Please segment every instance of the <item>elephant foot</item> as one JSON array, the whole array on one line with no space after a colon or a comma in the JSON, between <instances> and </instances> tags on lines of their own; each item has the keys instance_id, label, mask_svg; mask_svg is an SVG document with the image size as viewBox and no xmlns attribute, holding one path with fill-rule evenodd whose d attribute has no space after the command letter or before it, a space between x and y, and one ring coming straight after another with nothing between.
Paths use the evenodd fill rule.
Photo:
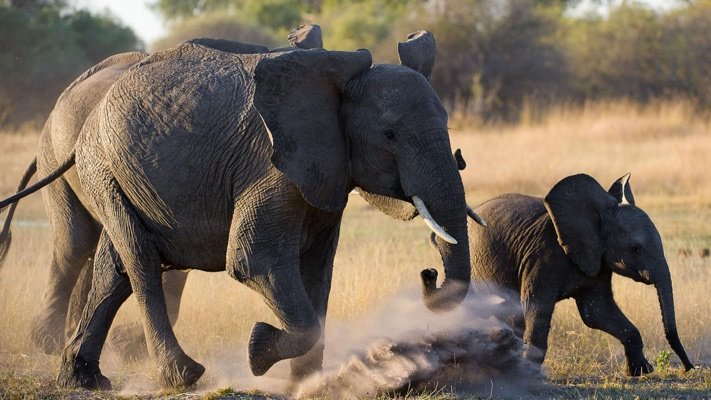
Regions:
<instances>
[{"instance_id":1,"label":"elephant foot","mask_svg":"<svg viewBox=\"0 0 711 400\"><path fill-rule=\"evenodd\" d=\"M204 366L184 354L181 355L163 364L159 369L159 383L161 387L168 388L188 387L192 385L204 374L205 370Z\"/></svg>"},{"instance_id":2,"label":"elephant foot","mask_svg":"<svg viewBox=\"0 0 711 400\"><path fill-rule=\"evenodd\" d=\"M57 319L51 317L47 318L38 316L32 320L30 328L30 336L32 341L44 354L51 355L60 355L64 347L65 343L63 324L57 322Z\"/></svg>"},{"instance_id":3,"label":"elephant foot","mask_svg":"<svg viewBox=\"0 0 711 400\"><path fill-rule=\"evenodd\" d=\"M627 375L632 376L639 376L647 374L652 373L654 370L653 366L643 357L635 360L627 359L626 367L626 371Z\"/></svg>"},{"instance_id":4,"label":"elephant foot","mask_svg":"<svg viewBox=\"0 0 711 400\"><path fill-rule=\"evenodd\" d=\"M277 341L281 333L280 330L269 324L262 322L257 322L253 328L250 338L248 351L249 357L250 369L255 376L260 376L265 374L274 364L282 359L279 355L276 346Z\"/></svg>"},{"instance_id":5,"label":"elephant foot","mask_svg":"<svg viewBox=\"0 0 711 400\"><path fill-rule=\"evenodd\" d=\"M88 362L78 355L69 355L65 352L57 379L57 385L64 388L79 388L103 390L110 390L112 387L110 380L100 373L98 361L94 362Z\"/></svg>"},{"instance_id":6,"label":"elephant foot","mask_svg":"<svg viewBox=\"0 0 711 400\"><path fill-rule=\"evenodd\" d=\"M275 363L284 359L292 358L302 356L312 349L317 342L320 336L320 326L317 324L311 329L295 332L289 332L281 330L269 324L262 322L257 322L253 328L249 343L249 360L252 373L256 376L260 376L266 373Z\"/></svg>"},{"instance_id":7,"label":"elephant foot","mask_svg":"<svg viewBox=\"0 0 711 400\"><path fill-rule=\"evenodd\" d=\"M143 329L140 323L131 323L118 326L112 329L110 335L108 343L111 350L125 363L134 363L146 359L148 354L146 342Z\"/></svg>"}]
</instances>

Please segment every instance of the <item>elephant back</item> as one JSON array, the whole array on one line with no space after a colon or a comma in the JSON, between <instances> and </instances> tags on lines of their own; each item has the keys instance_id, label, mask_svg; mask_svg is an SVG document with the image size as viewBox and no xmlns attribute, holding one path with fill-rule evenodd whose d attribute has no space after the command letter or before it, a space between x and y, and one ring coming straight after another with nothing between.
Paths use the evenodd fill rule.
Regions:
<instances>
[{"instance_id":1,"label":"elephant back","mask_svg":"<svg viewBox=\"0 0 711 400\"><path fill-rule=\"evenodd\" d=\"M546 221L550 222L542 199L514 193L509 193L492 199L475 208L476 213L487 221L488 227L483 227L470 220L468 225L473 284L480 291L488 291L492 285L504 287L519 293L519 267L524 261L530 248L526 242L531 230L542 229Z\"/></svg>"},{"instance_id":2,"label":"elephant back","mask_svg":"<svg viewBox=\"0 0 711 400\"><path fill-rule=\"evenodd\" d=\"M38 171L41 176L47 175L69 157L74 148L85 121L101 101L114 83L128 70L134 65L146 58L148 54L141 52L128 52L111 56L85 71L66 88L59 97L56 104L43 129L38 154ZM86 208L91 211L78 179L75 168L71 168L62 178L68 182L74 192Z\"/></svg>"}]
</instances>

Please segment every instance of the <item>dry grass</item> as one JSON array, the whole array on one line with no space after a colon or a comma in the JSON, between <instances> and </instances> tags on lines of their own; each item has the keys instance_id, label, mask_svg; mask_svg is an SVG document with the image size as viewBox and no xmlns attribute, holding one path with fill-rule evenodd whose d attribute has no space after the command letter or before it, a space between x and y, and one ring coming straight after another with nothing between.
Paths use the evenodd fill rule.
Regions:
<instances>
[{"instance_id":1,"label":"dry grass","mask_svg":"<svg viewBox=\"0 0 711 400\"><path fill-rule=\"evenodd\" d=\"M711 175L707 168L711 146L711 128L708 121L696 118L683 103L659 104L642 109L622 103L592 105L580 111L562 108L540 123L509 127L451 130L453 147L461 147L469 166L463 173L470 203L475 204L503 192L519 192L543 196L561 177L580 172L590 173L606 186L628 171L632 171L632 184L638 205L646 209L663 235L673 277L681 339L693 361L706 367L691 374L678 374L675 370L665 371L638 380L619 375L624 361L621 344L607 335L584 327L572 302L566 301L558 304L550 338L550 351L545 365L553 386L538 395L545 397L581 398L688 397L711 397L711 315L706 291L711 287L711 260L697 256L697 250L711 246ZM351 197L344 219L329 312L330 324L360 317L397 292L417 285L420 268L438 264L438 255L427 243L428 229L416 221L409 223L395 221L367 207L361 198ZM249 331L256 320L275 321L258 296L223 273L192 272L188 282L176 333L187 353L206 364L208 372L198 389L221 387L250 387L245 375L233 372L225 379L226 366L237 371L246 371L246 345ZM48 227L15 227L13 246L0 280L0 398L18 390L30 397L67 396L48 383L58 365L57 358L39 354L28 340L28 322L36 312L46 277L51 248ZM654 289L620 278L614 278L615 295L623 310L642 332L647 357L652 361L667 348ZM36 146L37 134L0 134L0 146L3 152L0 192L10 193ZM136 382L150 382L150 365L126 367L106 351L101 367L118 387L135 388ZM17 220L43 220L41 196L35 196L22 202ZM133 303L121 311L117 323L132 319ZM679 255L680 249L692 248L693 256Z\"/></svg>"}]
</instances>

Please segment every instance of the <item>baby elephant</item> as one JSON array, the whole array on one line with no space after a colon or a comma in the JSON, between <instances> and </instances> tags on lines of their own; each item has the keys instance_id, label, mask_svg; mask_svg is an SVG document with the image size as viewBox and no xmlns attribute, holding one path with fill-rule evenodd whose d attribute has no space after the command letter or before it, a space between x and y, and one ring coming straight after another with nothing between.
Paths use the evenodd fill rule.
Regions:
<instances>
[{"instance_id":1,"label":"baby elephant","mask_svg":"<svg viewBox=\"0 0 711 400\"><path fill-rule=\"evenodd\" d=\"M547 348L547 339L555 304L562 299L574 298L584 323L589 327L605 331L620 340L625 350L627 374L635 376L652 372L653 368L643 355L643 343L638 329L627 319L613 299L611 280L613 272L656 287L661 308L666 338L687 370L693 368L678 337L675 318L672 284L659 233L646 213L636 206L629 184L629 174L617 180L607 192L591 176L580 174L561 179L543 199L519 194L506 194L488 201L475 210L488 224L488 228L470 223L469 230L472 270L475 286L482 290L496 286L510 289L519 295L523 313L515 318L514 326L523 333L529 359L542 364Z\"/></svg>"}]
</instances>

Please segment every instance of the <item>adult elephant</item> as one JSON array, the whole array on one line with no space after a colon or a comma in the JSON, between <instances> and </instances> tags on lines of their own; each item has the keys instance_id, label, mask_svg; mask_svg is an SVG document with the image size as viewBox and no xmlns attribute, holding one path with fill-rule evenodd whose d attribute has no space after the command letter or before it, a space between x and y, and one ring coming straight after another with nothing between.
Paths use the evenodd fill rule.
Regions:
<instances>
[{"instance_id":1,"label":"adult elephant","mask_svg":"<svg viewBox=\"0 0 711 400\"><path fill-rule=\"evenodd\" d=\"M269 54L235 55L187 43L147 57L117 80L84 125L72 157L35 186L41 186L75 164L88 200L104 224L94 261L95 274L89 299L74 337L64 350L58 381L61 386L110 387L110 382L99 370L99 355L115 312L132 291L136 295L151 356L157 362L160 383L165 386L191 385L201 376L205 369L182 351L171 328L160 282L161 268L224 271L262 295L282 324L282 330L262 322L255 324L249 343L249 361L253 374L262 375L278 360L293 358L291 376L295 381L321 368L324 323L341 218L350 190L358 186L370 202L382 209L394 209L389 198L400 200L398 216L404 219L414 216L411 200L435 231L446 274L442 287L425 290L425 303L431 310L449 310L461 302L468 290L470 270L464 190L449 143L446 112L427 80L434 60L434 37L421 31L399 46L403 65L371 65L370 52L298 51Z\"/></svg>"},{"instance_id":2,"label":"adult elephant","mask_svg":"<svg viewBox=\"0 0 711 400\"><path fill-rule=\"evenodd\" d=\"M523 314L515 317L515 325L523 334L529 358L539 363L544 360L552 315L556 302L568 298L574 298L584 323L589 327L609 333L624 345L626 360L626 373L636 376L654 371L643 353L643 343L639 331L625 316L614 301L611 285L612 274L616 273L656 287L667 340L682 362L686 370L693 368L678 337L670 273L664 254L661 238L654 224L643 210L635 205L628 174L616 181L607 192L591 176L580 174L565 178L555 185L544 199L518 194L506 194L486 202L475 210L490 224L486 230L472 224L469 232L474 287L486 290L492 286L507 288L518 294Z\"/></svg>"},{"instance_id":3,"label":"adult elephant","mask_svg":"<svg viewBox=\"0 0 711 400\"><path fill-rule=\"evenodd\" d=\"M75 169L71 168L43 191L46 211L52 229L53 251L48 281L40 311L31 324L31 339L40 350L47 354L59 354L64 347L66 339L74 332L89 291L92 279L92 260L102 227L96 211L88 201ZM129 69L146 58L149 54L141 52L130 52L111 56L83 73L61 94L42 131L37 156L28 167L17 190L23 190L36 171L42 176L47 176L57 169L59 162L68 158L73 150L80 132L89 115L95 110L113 84ZM145 340L140 323L131 323L114 328L111 342L121 357L128 360L142 357L145 353ZM181 271L172 271L164 275L166 300L171 322L175 323L178 316L180 299L188 273ZM264 46L220 39L198 38L186 42L234 54L265 53L270 51ZM319 25L305 25L292 30L288 41L296 48L308 49L322 46L321 31ZM10 225L18 203L13 203L9 209L0 237L0 268L11 243Z\"/></svg>"}]
</instances>

